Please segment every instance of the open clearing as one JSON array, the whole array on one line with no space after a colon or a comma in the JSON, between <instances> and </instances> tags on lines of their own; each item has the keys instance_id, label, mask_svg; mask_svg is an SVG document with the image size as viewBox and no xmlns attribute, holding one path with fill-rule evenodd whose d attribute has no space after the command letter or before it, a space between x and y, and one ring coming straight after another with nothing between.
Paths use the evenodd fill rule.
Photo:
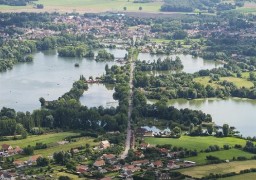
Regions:
<instances>
[{"instance_id":1,"label":"open clearing","mask_svg":"<svg viewBox=\"0 0 256 180\"><path fill-rule=\"evenodd\" d=\"M247 152L241 151L243 150L235 149L234 148L229 150L224 150L218 151L207 153L198 153L198 156L187 158L185 159L188 160L193 161L197 163L198 164L205 164L207 163L206 156L213 155L211 156L215 156L222 160L232 160L234 156L235 157L238 158L236 157L242 156L248 158L248 159L254 156L255 155Z\"/></svg>"},{"instance_id":2,"label":"open clearing","mask_svg":"<svg viewBox=\"0 0 256 180\"><path fill-rule=\"evenodd\" d=\"M217 174L223 174L233 172L239 172L242 170L253 168L256 168L256 160L250 160L246 161L238 161L227 163L217 164L201 166L197 166L190 168L182 169L178 171L182 173L184 173L183 174L198 178L200 178L209 175L210 173Z\"/></svg>"},{"instance_id":3,"label":"open clearing","mask_svg":"<svg viewBox=\"0 0 256 180\"><path fill-rule=\"evenodd\" d=\"M218 138L210 136L206 137L198 137L184 136L180 136L182 137L178 139L172 138L159 138L149 137L145 138L145 141L150 144L153 145L157 145L157 144L161 145L166 144L170 144L173 146L181 147L193 150L196 149L197 151L204 150L210 146L211 145L217 145L221 147L222 147L227 144L231 146L234 146L235 144L239 144L243 146L245 145L246 141L242 139L232 137Z\"/></svg>"},{"instance_id":4,"label":"open clearing","mask_svg":"<svg viewBox=\"0 0 256 180\"><path fill-rule=\"evenodd\" d=\"M221 88L222 86L218 84L218 82L222 82L226 80L226 81L234 83L234 85L238 87L239 88L243 87L248 88L249 88L253 87L253 83L244 78L230 77L222 77L221 76L220 81L212 81L212 83L209 82L210 79L212 79L208 76L204 76L206 77L198 77L194 79L194 81L201 84L205 86L209 85L215 88Z\"/></svg>"},{"instance_id":5,"label":"open clearing","mask_svg":"<svg viewBox=\"0 0 256 180\"><path fill-rule=\"evenodd\" d=\"M117 11L124 11L123 8L125 7L127 8L126 12L140 12L139 7L143 7L142 8L141 12L159 12L162 2L140 3L133 3L133 1L132 0L128 2L127 0L39 0L35 3L39 4L43 4L45 8L41 10L33 8L33 6L31 5L21 7L5 6L0 5L0 10L3 11L15 11L19 12L24 11L32 12L30 11L37 12L46 12L44 11L51 12L77 12L81 13L90 12L96 12Z\"/></svg>"},{"instance_id":6,"label":"open clearing","mask_svg":"<svg viewBox=\"0 0 256 180\"><path fill-rule=\"evenodd\" d=\"M34 146L37 144L35 143L42 143L47 144L56 143L63 140L67 137L70 136L79 135L79 133L69 132L61 132L57 133L54 133L41 135L37 135L29 136L25 139L19 140L1 141L0 140L0 145L5 144L6 144L10 145L14 147L19 146L22 148L23 148L29 145Z\"/></svg>"}]
</instances>

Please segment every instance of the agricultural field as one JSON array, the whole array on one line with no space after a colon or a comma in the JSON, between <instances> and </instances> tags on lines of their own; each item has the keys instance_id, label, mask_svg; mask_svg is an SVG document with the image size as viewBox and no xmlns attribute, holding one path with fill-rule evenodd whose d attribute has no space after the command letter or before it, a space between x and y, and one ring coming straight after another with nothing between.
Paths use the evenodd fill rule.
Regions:
<instances>
[{"instance_id":1,"label":"agricultural field","mask_svg":"<svg viewBox=\"0 0 256 180\"><path fill-rule=\"evenodd\" d=\"M228 145L233 146L236 144L238 144L244 146L246 142L246 140L241 139L232 137L218 138L210 136L204 137L198 137L184 136L180 136L182 137L178 139L172 138L161 138L147 137L146 136L145 141L151 145L157 145L157 144L161 145L166 144L170 144L173 146L181 147L186 148L192 150L196 149L198 151L204 150L210 146L211 145L218 145L219 147L223 147L223 145Z\"/></svg>"},{"instance_id":2,"label":"agricultural field","mask_svg":"<svg viewBox=\"0 0 256 180\"><path fill-rule=\"evenodd\" d=\"M225 178L221 178L221 180L242 180L249 179L247 180L256 179L256 173L246 173L248 174L243 174L235 176Z\"/></svg>"},{"instance_id":3,"label":"agricultural field","mask_svg":"<svg viewBox=\"0 0 256 180\"><path fill-rule=\"evenodd\" d=\"M205 164L207 163L206 156L212 155L213 156L217 157L222 160L232 160L234 156L235 157L238 158L236 157L242 156L248 158L248 159L254 156L255 155L247 152L241 151L243 150L235 149L234 148L229 150L224 150L218 151L207 153L199 153L197 156L193 157L186 158L186 160L188 160L196 162L198 164Z\"/></svg>"},{"instance_id":4,"label":"agricultural field","mask_svg":"<svg viewBox=\"0 0 256 180\"><path fill-rule=\"evenodd\" d=\"M215 88L221 88L222 86L217 83L220 82L227 80L226 81L234 83L234 85L238 87L239 88L243 87L248 88L249 88L253 87L253 83L250 81L249 81L245 78L229 77L222 77L221 76L220 81L214 81L211 83L209 82L211 78L208 76L204 76L206 77L198 77L194 79L194 81L201 84L205 86L209 85Z\"/></svg>"},{"instance_id":5,"label":"agricultural field","mask_svg":"<svg viewBox=\"0 0 256 180\"><path fill-rule=\"evenodd\" d=\"M81 13L90 12L96 12L117 11L124 11L124 7L126 7L128 12L134 12L138 11L147 12L159 12L162 2L156 1L158 2L146 3L133 3L133 1L132 0L128 2L127 0L39 0L35 3L39 4L43 4L44 5L44 9L38 10L40 9L36 9L31 5L21 7L1 6L0 5L0 10L3 11L16 11L18 12L22 11L26 11L45 12L43 11L52 12L77 12ZM142 10L139 10L139 7L142 7Z\"/></svg>"},{"instance_id":6,"label":"agricultural field","mask_svg":"<svg viewBox=\"0 0 256 180\"><path fill-rule=\"evenodd\" d=\"M256 12L256 3L254 2L245 2L244 6L236 9L237 10L232 10L240 13L250 13L255 14Z\"/></svg>"},{"instance_id":7,"label":"agricultural field","mask_svg":"<svg viewBox=\"0 0 256 180\"><path fill-rule=\"evenodd\" d=\"M190 168L182 169L178 171L184 174L197 178L200 178L209 175L210 173L217 174L223 174L233 172L239 172L242 170L253 168L256 168L256 160L250 160L246 161L236 161L227 163L215 164L202 166L198 166ZM232 180L232 177L231 178Z\"/></svg>"}]
</instances>

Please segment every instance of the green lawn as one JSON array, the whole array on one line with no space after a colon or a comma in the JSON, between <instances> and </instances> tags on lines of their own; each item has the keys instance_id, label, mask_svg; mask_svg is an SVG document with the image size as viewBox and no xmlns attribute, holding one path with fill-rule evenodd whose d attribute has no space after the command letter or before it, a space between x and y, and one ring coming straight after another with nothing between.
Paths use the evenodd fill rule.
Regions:
<instances>
[{"instance_id":1,"label":"green lawn","mask_svg":"<svg viewBox=\"0 0 256 180\"><path fill-rule=\"evenodd\" d=\"M254 86L252 82L247 80L246 78L229 77L222 77L221 76L220 81L213 81L211 84L209 81L211 78L208 76L204 76L206 77L198 77L194 79L194 81L199 83L205 86L209 85L215 88L220 87L222 87L216 83L218 83L218 82L226 80L226 81L234 83L234 85L240 88L242 87L249 88L253 87ZM243 76L246 77L246 75Z\"/></svg>"},{"instance_id":2,"label":"green lawn","mask_svg":"<svg viewBox=\"0 0 256 180\"><path fill-rule=\"evenodd\" d=\"M33 7L32 6L16 7L0 6L0 10L15 10L32 11L30 10L37 11L50 11L71 12L75 11L79 12L95 12L116 11L123 11L123 7L127 7L127 11L139 11L139 7L142 7L142 12L157 12L159 11L162 4L162 2L140 3L135 3L131 0L129 2L126 0L39 0L35 3L39 4L43 4L45 9L41 10L33 9Z\"/></svg>"},{"instance_id":3,"label":"green lawn","mask_svg":"<svg viewBox=\"0 0 256 180\"><path fill-rule=\"evenodd\" d=\"M199 153L198 156L187 158L185 159L188 160L193 161L197 163L198 164L203 164L207 163L206 156L213 155L211 156L215 156L221 159L222 160L232 160L233 158L234 157L243 156L247 158L250 158L254 156L255 155L244 151L232 148L233 149L227 150L223 150L214 152L206 153Z\"/></svg>"},{"instance_id":4,"label":"green lawn","mask_svg":"<svg viewBox=\"0 0 256 180\"><path fill-rule=\"evenodd\" d=\"M25 139L20 140L2 141L0 141L0 145L4 144L8 144L14 147L16 146L25 147L29 145L33 146L37 143L43 143L47 144L56 143L56 142L64 140L66 137L75 135L79 135L79 133L69 132L61 132L57 133L54 133L41 135L37 135L29 136Z\"/></svg>"},{"instance_id":5,"label":"green lawn","mask_svg":"<svg viewBox=\"0 0 256 180\"><path fill-rule=\"evenodd\" d=\"M184 136L180 136L182 137L178 139L170 138L162 138L146 137L145 140L148 143L152 145L162 144L170 144L174 146L181 147L182 147L193 150L195 149L199 151L201 150L205 150L207 148L211 145L217 145L221 147L223 147L223 145L227 144L231 146L234 146L235 144L239 144L243 146L245 145L246 141L242 139L231 137L221 138L217 138L212 136L204 137L198 137Z\"/></svg>"},{"instance_id":6,"label":"green lawn","mask_svg":"<svg viewBox=\"0 0 256 180\"><path fill-rule=\"evenodd\" d=\"M256 173L246 173L248 174L243 174L235 176L224 178L220 178L223 180L246 180L244 179L251 180L256 179Z\"/></svg>"},{"instance_id":7,"label":"green lawn","mask_svg":"<svg viewBox=\"0 0 256 180\"><path fill-rule=\"evenodd\" d=\"M189 168L178 170L180 172L186 175L188 175L193 177L200 178L209 175L210 173L217 174L223 174L233 172L239 172L242 170L253 168L256 168L256 160L249 160L247 161L237 161L226 163L216 164L201 166L197 166Z\"/></svg>"}]
</instances>

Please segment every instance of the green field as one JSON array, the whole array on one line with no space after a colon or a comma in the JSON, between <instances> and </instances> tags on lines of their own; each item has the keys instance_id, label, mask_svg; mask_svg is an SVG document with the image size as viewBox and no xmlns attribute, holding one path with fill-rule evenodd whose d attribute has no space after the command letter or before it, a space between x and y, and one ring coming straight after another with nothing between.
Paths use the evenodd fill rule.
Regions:
<instances>
[{"instance_id":1,"label":"green field","mask_svg":"<svg viewBox=\"0 0 256 180\"><path fill-rule=\"evenodd\" d=\"M52 11L63 12L78 12L82 13L89 12L96 12L117 11L123 11L123 7L125 7L128 9L125 11L129 11L131 12L135 11L139 12L139 7L142 7L142 12L157 12L159 11L162 4L162 2L142 3L135 3L131 0L129 2L126 0L39 0L35 3L39 4L43 4L44 5L44 9L40 10L36 9L34 9L31 5L22 7L0 6L0 10L5 11L39 11L37 12L43 11L54 12Z\"/></svg>"},{"instance_id":2,"label":"green field","mask_svg":"<svg viewBox=\"0 0 256 180\"><path fill-rule=\"evenodd\" d=\"M44 156L48 156L53 154L54 152L63 151L67 151L71 149L72 148L76 148L81 146L85 146L87 144L91 144L89 145L93 146L97 144L100 144L98 143L93 142L94 139L92 138L84 137L82 138L78 138L77 137L76 142L72 142L67 144L61 145L57 145L57 144L54 146L50 147L46 149L43 149L34 151L34 154L39 154Z\"/></svg>"},{"instance_id":3,"label":"green field","mask_svg":"<svg viewBox=\"0 0 256 180\"><path fill-rule=\"evenodd\" d=\"M56 143L56 142L64 140L66 137L75 135L79 135L79 133L67 132L61 132L57 133L54 133L41 135L37 135L29 136L25 139L20 140L2 141L0 141L0 145L5 144L6 144L10 145L14 147L19 146L23 148L29 145L34 146L37 144L35 143L42 143L47 144Z\"/></svg>"},{"instance_id":4,"label":"green field","mask_svg":"<svg viewBox=\"0 0 256 180\"><path fill-rule=\"evenodd\" d=\"M224 178L220 178L223 180L246 180L244 179L251 180L256 179L256 173L246 173L248 174L244 174L230 177Z\"/></svg>"},{"instance_id":5,"label":"green field","mask_svg":"<svg viewBox=\"0 0 256 180\"><path fill-rule=\"evenodd\" d=\"M0 145L4 144L8 144L14 147L19 146L23 148L29 145L34 146L38 143L42 143L47 144L48 148L46 149L35 150L34 153L35 155L39 154L45 156L49 156L53 154L54 152L63 151L67 151L71 149L72 148L76 148L81 146L85 146L87 144L91 144L89 145L94 146L98 144L98 143L93 142L94 138L84 137L77 138L73 139L76 141L62 145L58 144L59 141L63 141L66 137L70 136L79 135L79 133L67 132L61 132L59 133L54 133L42 135L34 136L28 136L27 139L17 140L6 141L2 141L1 140ZM22 160L26 160L29 158L26 156L19 156L17 158Z\"/></svg>"},{"instance_id":6,"label":"green field","mask_svg":"<svg viewBox=\"0 0 256 180\"><path fill-rule=\"evenodd\" d=\"M242 139L231 137L222 138L218 138L210 136L206 137L198 137L184 136L180 136L182 137L178 139L170 138L162 138L146 137L145 140L148 143L152 145L157 145L157 144L161 145L166 144L170 144L174 146L186 148L192 150L197 149L195 150L201 151L199 150L204 150L210 146L211 145L217 145L221 147L223 147L223 145L227 144L231 146L234 146L235 144L239 144L243 146L245 145L246 141Z\"/></svg>"},{"instance_id":7,"label":"green field","mask_svg":"<svg viewBox=\"0 0 256 180\"><path fill-rule=\"evenodd\" d=\"M215 164L202 166L197 166L190 168L182 169L178 171L182 173L184 173L183 174L198 178L200 178L209 175L210 173L217 174L223 174L233 172L239 172L242 170L253 168L256 168L256 160L249 160L247 161L238 161L226 163L219 164Z\"/></svg>"},{"instance_id":8,"label":"green field","mask_svg":"<svg viewBox=\"0 0 256 180\"><path fill-rule=\"evenodd\" d=\"M233 149L228 150L224 150L218 151L207 153L199 153L198 156L187 158L185 159L188 160L193 161L197 163L198 164L203 164L207 163L206 156L213 155L211 156L215 156L221 159L222 160L232 160L233 158L234 157L243 156L249 159L250 158L254 156L255 155L244 151L232 148Z\"/></svg>"},{"instance_id":9,"label":"green field","mask_svg":"<svg viewBox=\"0 0 256 180\"><path fill-rule=\"evenodd\" d=\"M221 82L225 80L229 82L235 83L233 84L239 88L243 87L248 88L250 88L254 86L252 82L247 80L246 78L229 77L222 77L221 76L220 81L213 81L211 84L209 81L211 78L208 76L204 76L206 77L198 77L194 79L194 81L201 84L205 86L209 85L215 88L220 87L222 87L216 83ZM245 74L244 76L246 76Z\"/></svg>"}]
</instances>

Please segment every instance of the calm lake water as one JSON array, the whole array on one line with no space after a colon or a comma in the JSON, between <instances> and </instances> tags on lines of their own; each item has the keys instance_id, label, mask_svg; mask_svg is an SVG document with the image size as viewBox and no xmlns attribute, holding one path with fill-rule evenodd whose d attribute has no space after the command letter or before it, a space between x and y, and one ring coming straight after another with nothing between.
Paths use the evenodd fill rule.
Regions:
<instances>
[{"instance_id":1,"label":"calm lake water","mask_svg":"<svg viewBox=\"0 0 256 180\"><path fill-rule=\"evenodd\" d=\"M204 60L203 59L199 57L195 58L191 55L184 55L180 54L178 55L170 55L169 57L175 60L176 56L180 57L181 60L183 65L184 66L183 71L187 73L193 73L203 69L211 69L221 67L224 65L214 61ZM139 60L143 61L143 60L151 62L160 58L163 60L165 58L169 56L165 55L152 55L149 53L139 53L138 58Z\"/></svg>"},{"instance_id":2,"label":"calm lake water","mask_svg":"<svg viewBox=\"0 0 256 180\"><path fill-rule=\"evenodd\" d=\"M3 106L13 108L17 111L32 111L35 109L41 108L40 107L39 97L43 97L47 100L55 100L66 92L70 90L74 81L78 80L80 75L84 75L88 79L89 76L94 76L92 77L101 76L105 71L105 65L107 64L111 67L116 62L97 62L93 60L88 59L70 58L65 58L59 57L55 51L47 51L45 52L39 52L34 54L34 61L31 63L24 63L16 64L13 69L5 72L0 73L0 82L1 86L0 91L0 108L5 107ZM120 58L124 57L127 52L126 50L114 49L110 50L107 50L115 55L115 57ZM102 91L96 93L103 94L109 90L107 89L101 89ZM79 63L80 67L78 68L74 67L74 63Z\"/></svg>"},{"instance_id":3,"label":"calm lake water","mask_svg":"<svg viewBox=\"0 0 256 180\"><path fill-rule=\"evenodd\" d=\"M90 84L89 87L88 91L85 91L83 95L80 99L81 104L86 106L89 107L96 107L100 106L107 107L117 107L118 105L118 101L114 100L113 97L114 90L114 86L101 84Z\"/></svg>"},{"instance_id":4,"label":"calm lake water","mask_svg":"<svg viewBox=\"0 0 256 180\"><path fill-rule=\"evenodd\" d=\"M212 116L214 122L218 125L222 125L226 123L232 126L236 127L237 130L241 132L244 137L251 136L251 137L256 136L256 100L245 99L235 98L230 98L228 99L215 99L193 100L188 100L184 99L170 100L169 104L179 109L190 108L188 109L200 110Z\"/></svg>"}]
</instances>

